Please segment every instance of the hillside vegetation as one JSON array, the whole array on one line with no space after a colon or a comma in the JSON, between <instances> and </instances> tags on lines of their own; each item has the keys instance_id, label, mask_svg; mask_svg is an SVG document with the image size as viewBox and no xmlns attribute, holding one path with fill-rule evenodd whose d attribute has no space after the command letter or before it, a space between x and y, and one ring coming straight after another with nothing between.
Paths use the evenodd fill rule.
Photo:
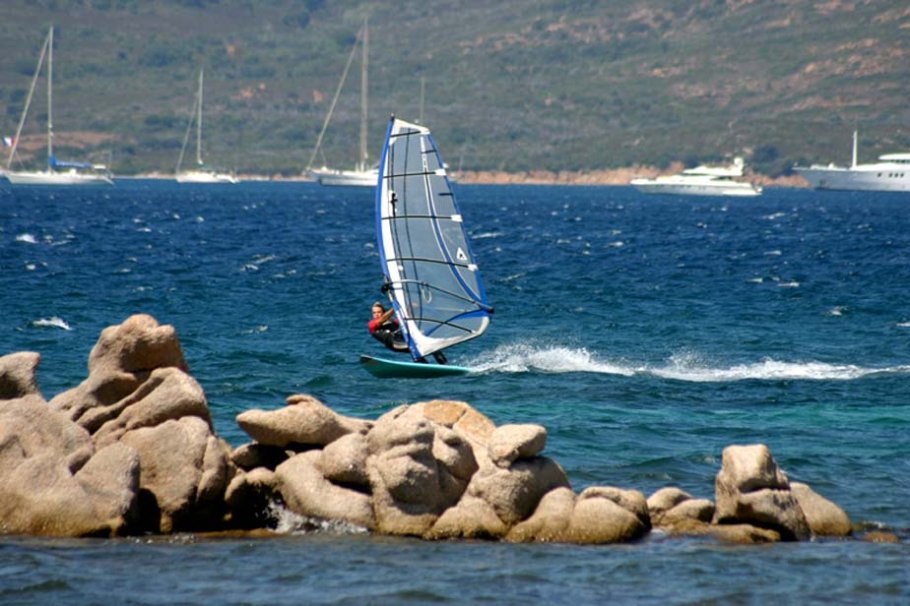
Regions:
<instances>
[{"instance_id":1,"label":"hillside vegetation","mask_svg":"<svg viewBox=\"0 0 910 606\"><path fill-rule=\"evenodd\" d=\"M860 128L860 160L870 160L880 153L910 149L910 7L905 0L854 1L632 0L610 2L591 0L399 0L392 2L345 0L5 0L0 6L0 111L4 136L14 134L47 27L55 25L54 118L58 155L110 159L118 175L148 171L173 172L192 107L199 67L205 66L204 156L212 164L246 173L298 175L307 164L346 61L365 17L369 17L369 150L378 156L388 114L418 119L422 85L425 91L424 115L451 166L468 170L582 170L716 160L742 154L756 170L773 176L787 171L796 161L849 162L852 129ZM353 164L359 144L359 58L351 69L323 145L325 163L339 167ZM40 159L46 108L42 78L22 137L20 155Z\"/></svg>"}]
</instances>

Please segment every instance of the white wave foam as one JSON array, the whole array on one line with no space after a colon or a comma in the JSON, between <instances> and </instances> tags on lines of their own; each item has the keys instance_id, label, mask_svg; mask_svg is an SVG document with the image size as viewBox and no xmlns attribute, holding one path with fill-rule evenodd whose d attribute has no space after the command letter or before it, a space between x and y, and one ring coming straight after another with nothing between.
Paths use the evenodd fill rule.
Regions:
<instances>
[{"instance_id":1,"label":"white wave foam","mask_svg":"<svg viewBox=\"0 0 910 606\"><path fill-rule=\"evenodd\" d=\"M480 355L471 365L471 369L478 372L507 372L514 373L532 371L555 373L578 372L590 372L630 376L635 374L635 370L629 367L599 361L584 348L574 349L558 346L539 346L527 343L519 343L500 346L491 352Z\"/></svg>"},{"instance_id":2,"label":"white wave foam","mask_svg":"<svg viewBox=\"0 0 910 606\"><path fill-rule=\"evenodd\" d=\"M693 382L729 382L747 380L853 380L879 374L905 373L910 372L910 366L902 366L879 368L862 367L850 364L832 364L814 361L806 362L788 362L766 359L761 362L735 365L728 367L714 367L704 363L696 356L675 356L667 367L651 369L650 373L660 377Z\"/></svg>"},{"instance_id":3,"label":"white wave foam","mask_svg":"<svg viewBox=\"0 0 910 606\"><path fill-rule=\"evenodd\" d=\"M34 235L28 233L24 233L16 236L15 241L32 244L37 244L37 241Z\"/></svg>"},{"instance_id":4,"label":"white wave foam","mask_svg":"<svg viewBox=\"0 0 910 606\"><path fill-rule=\"evenodd\" d=\"M298 514L272 501L268 508L270 516L278 522L274 532L283 534L294 533L326 532L344 534L363 534L369 532L365 528L341 521L332 521L312 518Z\"/></svg>"},{"instance_id":5,"label":"white wave foam","mask_svg":"<svg viewBox=\"0 0 910 606\"><path fill-rule=\"evenodd\" d=\"M61 318L57 316L54 316L50 318L44 318L32 321L31 325L35 327L42 327L59 328L68 331L72 330L69 324Z\"/></svg>"},{"instance_id":6,"label":"white wave foam","mask_svg":"<svg viewBox=\"0 0 910 606\"><path fill-rule=\"evenodd\" d=\"M709 361L696 352L683 351L672 356L666 365L658 366L634 366L624 361L610 361L584 348L573 348L556 345L544 345L523 342L501 346L480 355L468 364L472 371L480 373L521 373L528 372L561 373L582 372L624 376L649 375L667 379L691 382L731 382L749 380L854 380L872 376L894 374L910 374L910 364L887 367L864 367L851 364L834 364L816 361L790 362L766 358L759 362L726 366Z\"/></svg>"}]
</instances>

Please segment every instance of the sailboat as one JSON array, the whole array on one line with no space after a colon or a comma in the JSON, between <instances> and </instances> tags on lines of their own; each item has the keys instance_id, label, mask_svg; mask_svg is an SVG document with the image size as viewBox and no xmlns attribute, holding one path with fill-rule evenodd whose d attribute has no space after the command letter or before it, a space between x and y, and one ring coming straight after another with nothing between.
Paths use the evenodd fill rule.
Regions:
<instances>
[{"instance_id":1,"label":"sailboat","mask_svg":"<svg viewBox=\"0 0 910 606\"><path fill-rule=\"evenodd\" d=\"M86 185L113 184L106 165L77 162L58 161L54 154L53 109L53 40L54 28L50 26L49 31L41 50L37 66L32 80L24 109L17 128L6 166L5 176L13 185ZM47 58L47 169L42 171L15 171L11 169L20 137L29 109L37 81L46 56Z\"/></svg>"},{"instance_id":2,"label":"sailboat","mask_svg":"<svg viewBox=\"0 0 910 606\"><path fill-rule=\"evenodd\" d=\"M470 371L467 367L425 362L426 357L480 336L487 330L493 309L488 303L478 266L471 252L464 223L431 132L427 127L400 120L392 116L382 150L376 194L376 227L384 284L413 361L406 362L361 355L361 361L367 370L378 377L429 377L465 374Z\"/></svg>"},{"instance_id":3,"label":"sailboat","mask_svg":"<svg viewBox=\"0 0 910 606\"><path fill-rule=\"evenodd\" d=\"M228 173L220 172L205 166L202 156L202 131L204 70L200 69L198 81L198 90L179 156L176 167L176 182L181 183L237 183L239 179ZM181 171L182 165L192 126L195 121L196 127L196 168Z\"/></svg>"},{"instance_id":4,"label":"sailboat","mask_svg":"<svg viewBox=\"0 0 910 606\"><path fill-rule=\"evenodd\" d=\"M341 169L333 169L326 166L314 169L313 164L320 150L324 134L330 122L337 101L356 53L357 47L356 41L352 49L315 146L307 166L306 173L321 184L327 186L347 186L374 187L377 181L378 169L369 167L369 157L367 149L368 82L368 53L369 37L366 19L359 38L362 42L361 77L360 155L358 161L353 170Z\"/></svg>"}]
</instances>

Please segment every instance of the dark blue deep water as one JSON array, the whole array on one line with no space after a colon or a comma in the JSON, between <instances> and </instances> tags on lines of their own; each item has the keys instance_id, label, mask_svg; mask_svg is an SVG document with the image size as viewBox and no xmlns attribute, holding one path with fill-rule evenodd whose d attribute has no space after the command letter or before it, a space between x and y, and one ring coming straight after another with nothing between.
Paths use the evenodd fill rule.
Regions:
<instances>
[{"instance_id":1,"label":"dark blue deep water","mask_svg":"<svg viewBox=\"0 0 910 606\"><path fill-rule=\"evenodd\" d=\"M311 393L342 414L374 418L396 405L439 397L465 400L499 423L542 423L549 431L546 453L562 464L577 492L589 485L613 485L649 493L669 484L710 499L723 448L730 444L766 443L783 470L843 507L861 530L881 528L903 539L898 545L856 540L744 547L654 533L638 544L590 547L417 541L330 530L292 532L273 539L206 539L188 536L116 540L46 540L0 537L0 603L236 604L601 603L909 603L910 586L910 195L834 193L768 188L760 199L646 197L626 187L455 186L495 314L487 335L450 352L450 359L477 371L458 380L376 380L357 365L358 353L382 353L366 331L370 303L381 295L371 192L300 183L197 187L148 181L124 181L104 189L0 189L0 352L39 351L39 385L47 399L85 379L87 356L102 329L141 311L176 327L191 372L205 390L218 433L236 447L248 440L233 421L246 408L279 408L290 393Z\"/></svg>"}]
</instances>

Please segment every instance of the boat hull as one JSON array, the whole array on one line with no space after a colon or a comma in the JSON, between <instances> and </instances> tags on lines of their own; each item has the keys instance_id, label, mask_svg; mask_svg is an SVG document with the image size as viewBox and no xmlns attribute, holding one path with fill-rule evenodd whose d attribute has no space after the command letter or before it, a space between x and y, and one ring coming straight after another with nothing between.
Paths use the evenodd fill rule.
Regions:
<instances>
[{"instance_id":1,"label":"boat hull","mask_svg":"<svg viewBox=\"0 0 910 606\"><path fill-rule=\"evenodd\" d=\"M807 181L813 189L843 191L859 191L906 192L910 191L910 166L904 167L877 167L872 169L833 167L819 167L813 166L807 168L797 167L793 169Z\"/></svg>"},{"instance_id":2,"label":"boat hull","mask_svg":"<svg viewBox=\"0 0 910 606\"><path fill-rule=\"evenodd\" d=\"M12 185L68 186L81 185L112 185L113 181L108 176L79 173L75 171L61 172L35 171L20 171L15 172L6 172L4 175Z\"/></svg>"},{"instance_id":3,"label":"boat hull","mask_svg":"<svg viewBox=\"0 0 910 606\"><path fill-rule=\"evenodd\" d=\"M648 182L637 182L633 181L632 185L640 192L650 194L716 196L757 196L761 194L761 189L746 183L720 185L714 184L671 184Z\"/></svg>"},{"instance_id":4,"label":"boat hull","mask_svg":"<svg viewBox=\"0 0 910 606\"><path fill-rule=\"evenodd\" d=\"M177 183L226 183L235 184L239 180L229 174L215 173L191 172L193 173L183 173L176 176Z\"/></svg>"},{"instance_id":5,"label":"boat hull","mask_svg":"<svg viewBox=\"0 0 910 606\"><path fill-rule=\"evenodd\" d=\"M311 171L311 175L320 185L327 186L358 187L375 187L378 180L378 170L367 171L325 170Z\"/></svg>"},{"instance_id":6,"label":"boat hull","mask_svg":"<svg viewBox=\"0 0 910 606\"><path fill-rule=\"evenodd\" d=\"M470 369L460 366L398 361L364 355L360 357L361 365L376 378L433 378L464 375L469 373Z\"/></svg>"}]
</instances>

